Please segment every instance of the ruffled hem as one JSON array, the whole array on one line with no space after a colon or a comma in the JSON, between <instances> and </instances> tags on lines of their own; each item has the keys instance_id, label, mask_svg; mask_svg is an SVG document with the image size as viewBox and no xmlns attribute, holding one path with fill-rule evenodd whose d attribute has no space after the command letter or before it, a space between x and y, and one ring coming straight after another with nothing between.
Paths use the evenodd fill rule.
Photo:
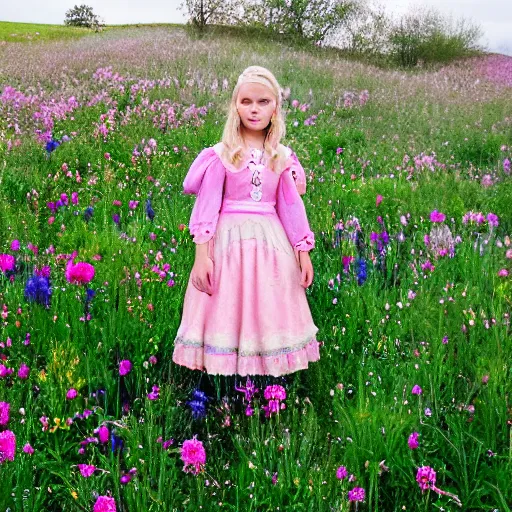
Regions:
<instances>
[{"instance_id":1,"label":"ruffled hem","mask_svg":"<svg viewBox=\"0 0 512 512\"><path fill-rule=\"evenodd\" d=\"M201 244L209 241L215 235L216 227L213 223L209 222L202 222L200 223L194 223L190 225L189 230L193 238L193 242L197 244Z\"/></svg>"},{"instance_id":2,"label":"ruffled hem","mask_svg":"<svg viewBox=\"0 0 512 512\"><path fill-rule=\"evenodd\" d=\"M173 362L193 370L205 370L208 374L219 375L233 375L237 374L241 376L254 375L270 375L275 377L296 372L300 370L307 369L310 362L317 362L320 358L319 348L320 342L314 339L300 349L277 355L263 356L259 355L249 356L241 356L236 353L222 354L209 354L205 352L203 347L176 343L173 354Z\"/></svg>"},{"instance_id":3,"label":"ruffled hem","mask_svg":"<svg viewBox=\"0 0 512 512\"><path fill-rule=\"evenodd\" d=\"M306 252L308 252L315 248L315 242L314 237L310 236L306 236L306 237L295 244L294 247L297 251Z\"/></svg>"}]
</instances>

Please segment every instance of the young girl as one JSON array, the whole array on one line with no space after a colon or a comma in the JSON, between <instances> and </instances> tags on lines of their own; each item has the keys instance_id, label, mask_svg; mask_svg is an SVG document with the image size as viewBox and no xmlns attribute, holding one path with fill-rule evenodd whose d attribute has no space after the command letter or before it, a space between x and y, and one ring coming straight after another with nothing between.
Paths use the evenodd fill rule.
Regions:
<instances>
[{"instance_id":1,"label":"young girl","mask_svg":"<svg viewBox=\"0 0 512 512\"><path fill-rule=\"evenodd\" d=\"M317 328L313 322L305 291L313 281L313 270L309 254L315 243L300 194L305 194L306 184L304 170L291 150L279 143L285 132L281 101L281 90L273 74L265 68L252 65L241 74L234 89L221 142L202 151L193 163L184 181L184 193L197 195L189 225L196 247L195 259L185 296L182 320L175 339L173 362L191 369L205 370L209 374L232 375L271 375L275 377L307 368L309 362L319 360L319 343L316 338Z\"/></svg>"}]
</instances>

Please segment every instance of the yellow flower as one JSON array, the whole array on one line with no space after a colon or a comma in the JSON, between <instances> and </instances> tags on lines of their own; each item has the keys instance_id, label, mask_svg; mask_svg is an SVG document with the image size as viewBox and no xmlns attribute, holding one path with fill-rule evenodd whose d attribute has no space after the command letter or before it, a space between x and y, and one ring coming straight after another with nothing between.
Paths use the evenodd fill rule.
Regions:
<instances>
[{"instance_id":1,"label":"yellow flower","mask_svg":"<svg viewBox=\"0 0 512 512\"><path fill-rule=\"evenodd\" d=\"M73 491L72 489L71 494L76 501L78 499L78 495L76 491L74 489Z\"/></svg>"}]
</instances>

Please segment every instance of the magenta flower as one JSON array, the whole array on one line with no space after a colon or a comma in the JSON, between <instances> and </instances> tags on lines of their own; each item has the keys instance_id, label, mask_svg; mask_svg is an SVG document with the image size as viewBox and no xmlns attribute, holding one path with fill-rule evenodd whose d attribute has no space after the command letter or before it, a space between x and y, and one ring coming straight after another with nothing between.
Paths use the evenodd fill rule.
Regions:
<instances>
[{"instance_id":1,"label":"magenta flower","mask_svg":"<svg viewBox=\"0 0 512 512\"><path fill-rule=\"evenodd\" d=\"M273 399L278 400L282 400L286 399L286 392L285 388L279 385L270 385L265 388L264 393L264 398L268 400Z\"/></svg>"},{"instance_id":2,"label":"magenta flower","mask_svg":"<svg viewBox=\"0 0 512 512\"><path fill-rule=\"evenodd\" d=\"M67 391L66 395L66 399L68 400L72 400L76 398L78 394L76 389L72 388L71 388Z\"/></svg>"},{"instance_id":3,"label":"magenta flower","mask_svg":"<svg viewBox=\"0 0 512 512\"><path fill-rule=\"evenodd\" d=\"M499 270L497 275L499 276L497 277L507 277L509 274L507 269L503 268Z\"/></svg>"},{"instance_id":4,"label":"magenta flower","mask_svg":"<svg viewBox=\"0 0 512 512\"><path fill-rule=\"evenodd\" d=\"M29 376L30 372L30 368L24 363L22 363L18 371L18 377L23 380L26 380Z\"/></svg>"},{"instance_id":5,"label":"magenta flower","mask_svg":"<svg viewBox=\"0 0 512 512\"><path fill-rule=\"evenodd\" d=\"M509 159L507 157L503 162L503 169L506 174L510 174L511 170L511 163Z\"/></svg>"},{"instance_id":6,"label":"magenta flower","mask_svg":"<svg viewBox=\"0 0 512 512\"><path fill-rule=\"evenodd\" d=\"M13 270L15 265L15 260L14 256L7 254L0 254L0 270L4 273L8 272Z\"/></svg>"},{"instance_id":7,"label":"magenta flower","mask_svg":"<svg viewBox=\"0 0 512 512\"><path fill-rule=\"evenodd\" d=\"M181 449L181 458L184 464L183 472L190 472L196 475L200 472L204 470L204 466L206 462L206 453L202 442L196 439L196 435L190 440L185 440Z\"/></svg>"},{"instance_id":8,"label":"magenta flower","mask_svg":"<svg viewBox=\"0 0 512 512\"><path fill-rule=\"evenodd\" d=\"M34 453L34 450L32 446L28 443L26 443L23 447L23 449L22 449L24 453L31 455Z\"/></svg>"},{"instance_id":9,"label":"magenta flower","mask_svg":"<svg viewBox=\"0 0 512 512\"><path fill-rule=\"evenodd\" d=\"M4 401L0 402L0 426L5 426L9 422L10 416L10 403L8 402L2 402Z\"/></svg>"},{"instance_id":10,"label":"magenta flower","mask_svg":"<svg viewBox=\"0 0 512 512\"><path fill-rule=\"evenodd\" d=\"M110 434L109 429L104 425L102 425L94 432L98 434L99 441L104 444L108 442L109 440Z\"/></svg>"},{"instance_id":11,"label":"magenta flower","mask_svg":"<svg viewBox=\"0 0 512 512\"><path fill-rule=\"evenodd\" d=\"M132 364L131 361L127 360L121 360L119 364L119 374L122 376L126 375L130 372L132 368Z\"/></svg>"},{"instance_id":12,"label":"magenta flower","mask_svg":"<svg viewBox=\"0 0 512 512\"><path fill-rule=\"evenodd\" d=\"M378 207L382 201L383 200L383 196L379 194L378 196L377 194L376 201L376 207Z\"/></svg>"},{"instance_id":13,"label":"magenta flower","mask_svg":"<svg viewBox=\"0 0 512 512\"><path fill-rule=\"evenodd\" d=\"M139 201L131 200L129 202L129 207L130 209L134 209L138 207Z\"/></svg>"},{"instance_id":14,"label":"magenta flower","mask_svg":"<svg viewBox=\"0 0 512 512\"><path fill-rule=\"evenodd\" d=\"M4 378L9 375L13 373L13 369L9 368L2 364L0 364L0 378Z\"/></svg>"},{"instance_id":15,"label":"magenta flower","mask_svg":"<svg viewBox=\"0 0 512 512\"><path fill-rule=\"evenodd\" d=\"M11 242L10 249L13 251L18 251L20 248L20 244L19 240L16 239Z\"/></svg>"},{"instance_id":16,"label":"magenta flower","mask_svg":"<svg viewBox=\"0 0 512 512\"><path fill-rule=\"evenodd\" d=\"M16 447L16 438L14 433L10 430L6 430L0 433L0 465L7 460L13 461L14 459Z\"/></svg>"},{"instance_id":17,"label":"magenta flower","mask_svg":"<svg viewBox=\"0 0 512 512\"><path fill-rule=\"evenodd\" d=\"M77 205L79 201L79 197L77 192L72 192L71 196L72 204Z\"/></svg>"},{"instance_id":18,"label":"magenta flower","mask_svg":"<svg viewBox=\"0 0 512 512\"><path fill-rule=\"evenodd\" d=\"M439 223L444 221L446 217L445 214L442 213L437 211L438 210L433 210L430 215L430 221L432 222Z\"/></svg>"},{"instance_id":19,"label":"magenta flower","mask_svg":"<svg viewBox=\"0 0 512 512\"><path fill-rule=\"evenodd\" d=\"M154 385L151 392L147 394L147 398L150 400L157 400L159 397L159 390L160 388L158 386Z\"/></svg>"},{"instance_id":20,"label":"magenta flower","mask_svg":"<svg viewBox=\"0 0 512 512\"><path fill-rule=\"evenodd\" d=\"M419 434L418 432L414 432L409 436L408 441L408 445L411 450L417 449L419 445L418 438Z\"/></svg>"},{"instance_id":21,"label":"magenta flower","mask_svg":"<svg viewBox=\"0 0 512 512\"><path fill-rule=\"evenodd\" d=\"M106 496L98 496L98 497L93 507L93 512L117 512L115 500L114 498Z\"/></svg>"},{"instance_id":22,"label":"magenta flower","mask_svg":"<svg viewBox=\"0 0 512 512\"><path fill-rule=\"evenodd\" d=\"M421 395L423 391L422 392L422 388L418 385L414 385L411 391L412 394L417 395Z\"/></svg>"},{"instance_id":23,"label":"magenta flower","mask_svg":"<svg viewBox=\"0 0 512 512\"><path fill-rule=\"evenodd\" d=\"M493 227L497 227L499 224L499 219L497 215L493 213L488 213L487 216L487 220L489 225Z\"/></svg>"},{"instance_id":24,"label":"magenta flower","mask_svg":"<svg viewBox=\"0 0 512 512\"><path fill-rule=\"evenodd\" d=\"M340 466L339 468L338 466L336 473L336 477L341 480L345 479L348 475L348 472L346 467L344 466Z\"/></svg>"},{"instance_id":25,"label":"magenta flower","mask_svg":"<svg viewBox=\"0 0 512 512\"><path fill-rule=\"evenodd\" d=\"M93 265L83 262L73 263L73 260L70 259L67 264L65 274L67 281L73 284L87 284L93 279L95 272Z\"/></svg>"},{"instance_id":26,"label":"magenta flower","mask_svg":"<svg viewBox=\"0 0 512 512\"><path fill-rule=\"evenodd\" d=\"M355 487L350 491L348 493L348 497L349 501L357 502L362 501L360 502L364 501L365 497L365 491L363 488L359 487Z\"/></svg>"},{"instance_id":27,"label":"magenta flower","mask_svg":"<svg viewBox=\"0 0 512 512\"><path fill-rule=\"evenodd\" d=\"M431 467L427 466L423 466L418 469L416 477L416 481L417 481L420 488L423 492L426 490L433 489L435 488L436 476L436 472Z\"/></svg>"},{"instance_id":28,"label":"magenta flower","mask_svg":"<svg viewBox=\"0 0 512 512\"><path fill-rule=\"evenodd\" d=\"M93 465L81 464L77 465L81 474L84 478L87 478L93 475L93 474L96 470L96 467Z\"/></svg>"}]
</instances>

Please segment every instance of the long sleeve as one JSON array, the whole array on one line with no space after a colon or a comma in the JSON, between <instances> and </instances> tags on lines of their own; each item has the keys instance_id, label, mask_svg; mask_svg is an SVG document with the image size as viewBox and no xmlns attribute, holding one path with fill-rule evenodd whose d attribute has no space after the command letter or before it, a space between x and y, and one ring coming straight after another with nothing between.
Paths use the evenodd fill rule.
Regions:
<instances>
[{"instance_id":1,"label":"long sleeve","mask_svg":"<svg viewBox=\"0 0 512 512\"><path fill-rule=\"evenodd\" d=\"M299 176L300 174L297 164L302 168L293 154L294 164L286 168L281 175L277 190L276 207L277 213L282 223L289 240L292 246L299 251L309 251L314 248L315 244L314 234L310 229L304 205L300 195L298 186L293 175ZM303 184L305 189L305 178Z\"/></svg>"},{"instance_id":2,"label":"long sleeve","mask_svg":"<svg viewBox=\"0 0 512 512\"><path fill-rule=\"evenodd\" d=\"M200 244L207 242L212 238L215 232L222 203L224 182L225 178L225 170L224 166L212 148L204 149L192 164L183 184L183 189L185 194L196 194L197 196L191 215L189 225L189 229L195 243Z\"/></svg>"}]
</instances>

